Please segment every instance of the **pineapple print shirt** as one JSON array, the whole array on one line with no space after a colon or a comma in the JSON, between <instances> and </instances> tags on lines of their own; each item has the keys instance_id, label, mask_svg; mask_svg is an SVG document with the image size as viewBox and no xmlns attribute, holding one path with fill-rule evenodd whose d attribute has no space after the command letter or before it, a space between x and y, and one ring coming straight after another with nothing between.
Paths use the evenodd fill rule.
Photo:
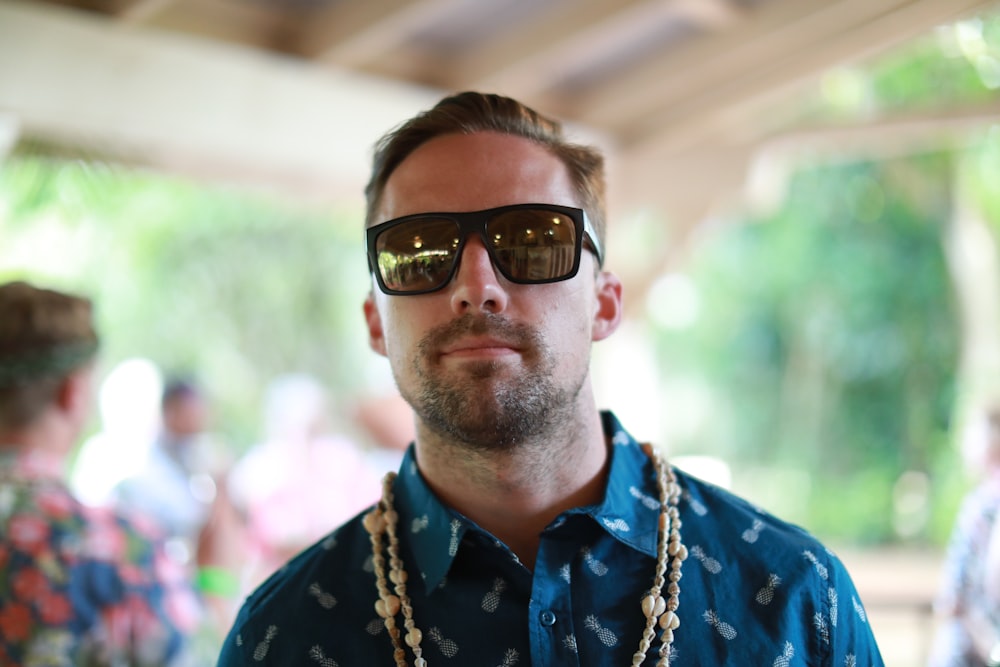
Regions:
<instances>
[{"instance_id":1,"label":"pineapple print shirt","mask_svg":"<svg viewBox=\"0 0 1000 667\"><path fill-rule=\"evenodd\" d=\"M603 503L562 513L544 532L533 573L523 566L507 547L477 525L440 503L417 471L412 446L404 460L394 489L401 545L416 626L423 631L423 655L430 667L601 666L630 665L645 623L639 603L653 582L659 509L653 466L611 413L602 414L613 460ZM775 518L729 493L680 472L682 538L691 553L682 570L679 617L671 664L687 666L883 666L861 599L840 560L805 531ZM218 667L265 665L276 667L366 667L395 665L391 641L373 606L377 596L368 536L358 516L285 565L247 599L221 651ZM655 665L659 643L655 641L644 665ZM407 649L407 665L415 660Z\"/></svg>"}]
</instances>

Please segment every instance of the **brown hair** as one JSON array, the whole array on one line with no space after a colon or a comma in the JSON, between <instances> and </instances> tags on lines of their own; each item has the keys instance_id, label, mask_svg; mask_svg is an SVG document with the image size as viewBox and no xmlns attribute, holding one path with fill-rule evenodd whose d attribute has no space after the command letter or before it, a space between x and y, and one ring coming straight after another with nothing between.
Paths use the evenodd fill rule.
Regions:
<instances>
[{"instance_id":1,"label":"brown hair","mask_svg":"<svg viewBox=\"0 0 1000 667\"><path fill-rule=\"evenodd\" d=\"M542 145L566 165L575 188L603 247L605 243L606 229L604 159L596 148L568 142L559 122L543 115L513 99L498 95L473 92L462 92L443 99L432 108L413 117L382 137L375 146L371 179L365 189L367 208L366 225L372 225L387 182L394 170L415 150L427 141L443 135L459 133L496 132L525 138Z\"/></svg>"},{"instance_id":2,"label":"brown hair","mask_svg":"<svg viewBox=\"0 0 1000 667\"><path fill-rule=\"evenodd\" d=\"M90 362L96 354L98 341L92 322L92 305L88 299L47 289L38 288L24 282L11 282L0 286L0 425L8 427L22 427L34 421L53 401L59 384L67 375Z\"/></svg>"}]
</instances>

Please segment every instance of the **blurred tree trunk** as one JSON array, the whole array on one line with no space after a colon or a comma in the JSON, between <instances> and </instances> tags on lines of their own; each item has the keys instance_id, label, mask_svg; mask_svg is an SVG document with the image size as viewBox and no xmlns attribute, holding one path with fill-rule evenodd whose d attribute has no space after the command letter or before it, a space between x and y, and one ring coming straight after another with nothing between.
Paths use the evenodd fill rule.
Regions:
<instances>
[{"instance_id":1,"label":"blurred tree trunk","mask_svg":"<svg viewBox=\"0 0 1000 667\"><path fill-rule=\"evenodd\" d=\"M961 358L958 373L959 394L956 408L960 424L966 414L992 402L1000 401L1000 261L997 250L997 237L964 176L974 157L970 157L955 170L956 183L952 214L946 241L946 255L956 292L961 328Z\"/></svg>"}]
</instances>

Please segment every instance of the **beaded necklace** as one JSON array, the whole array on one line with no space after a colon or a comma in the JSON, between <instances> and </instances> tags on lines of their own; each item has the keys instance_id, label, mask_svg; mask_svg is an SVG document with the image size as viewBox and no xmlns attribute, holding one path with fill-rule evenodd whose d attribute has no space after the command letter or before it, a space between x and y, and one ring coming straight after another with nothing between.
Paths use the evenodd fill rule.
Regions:
<instances>
[{"instance_id":1,"label":"beaded necklace","mask_svg":"<svg viewBox=\"0 0 1000 667\"><path fill-rule=\"evenodd\" d=\"M681 566L687 555L687 548L681 543L678 504L681 492L674 473L667 463L655 453L651 445L644 443L641 448L652 460L656 470L661 509L658 528L657 559L652 586L642 600L641 606L646 622L639 646L632 659L632 667L639 667L643 662L655 636L657 626L662 630L657 667L668 667L674 634L680 623L678 614ZM394 646L394 661L398 667L407 667L407 655L402 642L412 649L415 667L428 667L421 651L422 632L415 624L411 602L406 589L408 576L400 556L399 540L396 530L398 515L394 509L392 488L396 475L390 472L384 477L381 501L364 518L364 526L370 534L378 598L375 603L376 612L382 619ZM403 630L397 625L396 618L402 612ZM667 580L667 599L662 596L663 587ZM389 560L389 571L386 577L386 552Z\"/></svg>"}]
</instances>

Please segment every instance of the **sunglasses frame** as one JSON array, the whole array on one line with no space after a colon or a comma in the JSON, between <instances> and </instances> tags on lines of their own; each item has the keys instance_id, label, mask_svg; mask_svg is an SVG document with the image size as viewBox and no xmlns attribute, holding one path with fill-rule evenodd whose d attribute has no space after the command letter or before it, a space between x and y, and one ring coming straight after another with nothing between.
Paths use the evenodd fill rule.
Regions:
<instances>
[{"instance_id":1,"label":"sunglasses frame","mask_svg":"<svg viewBox=\"0 0 1000 667\"><path fill-rule=\"evenodd\" d=\"M431 293L445 288L452 280L458 268L467 239L474 233L479 235L489 254L493 266L510 282L518 284L546 284L570 279L578 273L582 251L585 245L596 257L600 266L603 261L602 250L597 235L584 210L577 208L551 204L528 203L502 206L473 212L434 212L413 214L393 219L368 227L365 232L369 269L373 274L381 291L388 295L407 296ZM498 261L493 248L487 236L487 223L497 215L513 210L542 210L566 216L572 221L576 230L573 267L566 275L548 279L519 279L512 277ZM447 276L437 287L409 291L391 289L386 285L378 267L376 243L380 235L390 229L402 224L428 218L438 220L451 220L458 226L460 241Z\"/></svg>"}]
</instances>

